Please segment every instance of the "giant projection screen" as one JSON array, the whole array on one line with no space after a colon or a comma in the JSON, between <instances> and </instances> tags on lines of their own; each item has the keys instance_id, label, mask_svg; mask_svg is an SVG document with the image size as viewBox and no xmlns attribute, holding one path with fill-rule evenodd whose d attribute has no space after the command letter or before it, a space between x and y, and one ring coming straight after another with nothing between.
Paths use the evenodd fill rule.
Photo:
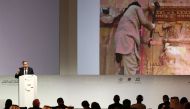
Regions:
<instances>
[{"instance_id":1,"label":"giant projection screen","mask_svg":"<svg viewBox=\"0 0 190 109\"><path fill-rule=\"evenodd\" d=\"M157 13L156 18L157 19L156 23L156 27L153 34L153 39L151 42L151 47L146 43L141 42L140 46L139 55L141 60L137 62L139 66L137 74L146 75L190 75L190 33L190 10L189 12L190 6L190 0L158 0L161 6ZM116 61L116 55L115 57L117 40L116 32L120 30L117 28L121 25L125 27L125 22L120 23L119 24L117 20L113 20L118 14L122 12L122 10L128 6L130 0L100 0L100 59L100 74L106 75L109 74L125 74L123 68L125 60L122 57L122 61L118 64ZM142 7L146 17L151 21L150 12L149 8L151 5L148 0L138 0ZM150 36L150 31L144 28L141 28L139 33L141 38L144 41L148 40ZM122 33L124 34L119 36L127 37L126 33ZM124 29L130 29L130 28L121 28ZM123 70L119 70L120 67Z\"/></svg>"},{"instance_id":2,"label":"giant projection screen","mask_svg":"<svg viewBox=\"0 0 190 109\"><path fill-rule=\"evenodd\" d=\"M59 74L59 0L0 0L0 51L1 49L0 58L0 75L13 75L18 67L21 67L21 60L28 60L37 74ZM190 26L189 18L189 9L190 5L189 0L181 0L177 1L169 0L158 0L162 6L158 14L158 19L154 34L154 45L149 48L146 44L142 44L140 52L141 60L139 63L140 67L139 70L139 74L146 75L189 75L190 62L189 59L189 46L190 42L189 35L189 24ZM95 0L91 1L87 0L78 0L77 17L78 15L77 44L77 75L102 75L117 74L117 66L115 60L115 46L114 37L116 29L113 23L105 22L105 18L108 19L114 14L113 8L119 9L128 6L128 0ZM139 0L145 10L146 17L150 14L145 7L149 5L148 0ZM142 29L142 37L146 39L149 37L149 31ZM168 38L168 43L162 44L159 41Z\"/></svg>"},{"instance_id":3,"label":"giant projection screen","mask_svg":"<svg viewBox=\"0 0 190 109\"><path fill-rule=\"evenodd\" d=\"M35 74L59 74L59 0L0 0L0 75L14 75L16 72L18 67L21 67L21 61L25 60L29 61L30 66L33 67Z\"/></svg>"},{"instance_id":4,"label":"giant projection screen","mask_svg":"<svg viewBox=\"0 0 190 109\"><path fill-rule=\"evenodd\" d=\"M139 72L136 74L147 75L189 75L190 62L189 59L189 46L190 42L189 37L189 26L190 24L189 19L189 14L190 0L180 0L176 1L170 0L158 0L161 6L161 7L157 14L157 21L155 30L153 35L153 39L152 46L148 48L147 44L141 44L140 55L141 61L139 61ZM118 72L117 65L115 59L115 40L116 24L112 22L109 22L110 16L114 16L115 12L114 10L121 10L127 6L129 2L128 0L95 0L91 1L87 0L78 0L77 13L78 13L77 32L78 36L77 37L77 70L79 75L108 75L123 74ZM146 7L150 5L149 0L138 0L141 4L146 16L151 22L150 13ZM146 41L150 36L150 32L146 29L142 28L140 34ZM167 38L167 43L163 43L161 42Z\"/></svg>"}]
</instances>

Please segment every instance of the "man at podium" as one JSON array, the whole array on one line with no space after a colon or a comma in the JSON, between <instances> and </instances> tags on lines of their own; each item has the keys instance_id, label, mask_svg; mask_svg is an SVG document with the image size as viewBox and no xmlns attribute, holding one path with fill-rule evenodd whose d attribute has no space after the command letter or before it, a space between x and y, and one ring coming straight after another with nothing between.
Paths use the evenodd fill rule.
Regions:
<instances>
[{"instance_id":1,"label":"man at podium","mask_svg":"<svg viewBox=\"0 0 190 109\"><path fill-rule=\"evenodd\" d=\"M15 73L15 78L19 78L19 76L23 75L34 74L33 69L30 67L29 66L28 61L22 61L22 63L23 67L19 68L16 74Z\"/></svg>"}]
</instances>

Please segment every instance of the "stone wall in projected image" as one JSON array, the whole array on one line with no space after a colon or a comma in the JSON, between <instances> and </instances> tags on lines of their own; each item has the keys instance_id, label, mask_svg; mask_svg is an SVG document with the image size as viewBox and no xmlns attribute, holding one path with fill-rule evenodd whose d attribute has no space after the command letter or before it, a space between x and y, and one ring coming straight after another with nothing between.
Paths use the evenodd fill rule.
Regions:
<instances>
[{"instance_id":1,"label":"stone wall in projected image","mask_svg":"<svg viewBox=\"0 0 190 109\"><path fill-rule=\"evenodd\" d=\"M153 45L150 49L146 44L142 44L140 54L141 55L140 70L142 75L189 75L190 67L190 61L188 57L190 54L190 20L189 22L190 16L190 0L180 0L176 1L172 0L159 0L161 7L156 16L157 20L155 31L153 35L153 39L152 43ZM112 16L116 15L116 12L112 10L120 10L128 5L128 0L123 0L119 2L116 0L101 0L101 8L105 9L109 9L109 14L105 19L100 13L100 70L101 74L114 74L117 72L115 63L114 54L115 49L114 40L114 35L116 28L115 24L110 22L110 15ZM145 13L151 21L150 12L146 7L149 6L148 0L139 0L140 4L141 3ZM145 29L142 29L143 33L142 34L144 41L148 39L150 35L149 31ZM163 40L165 41L163 44Z\"/></svg>"}]
</instances>

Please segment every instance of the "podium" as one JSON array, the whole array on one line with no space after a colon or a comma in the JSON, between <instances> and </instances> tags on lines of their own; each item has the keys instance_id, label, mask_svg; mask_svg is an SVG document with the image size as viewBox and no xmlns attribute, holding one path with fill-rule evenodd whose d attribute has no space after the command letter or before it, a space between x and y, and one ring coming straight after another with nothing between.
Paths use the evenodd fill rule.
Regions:
<instances>
[{"instance_id":1,"label":"podium","mask_svg":"<svg viewBox=\"0 0 190 109\"><path fill-rule=\"evenodd\" d=\"M19 92L18 90L19 94L19 101L18 99L19 103L19 106L22 107L32 107L32 103L35 98L37 98L37 76L35 75L23 75L19 77Z\"/></svg>"}]
</instances>

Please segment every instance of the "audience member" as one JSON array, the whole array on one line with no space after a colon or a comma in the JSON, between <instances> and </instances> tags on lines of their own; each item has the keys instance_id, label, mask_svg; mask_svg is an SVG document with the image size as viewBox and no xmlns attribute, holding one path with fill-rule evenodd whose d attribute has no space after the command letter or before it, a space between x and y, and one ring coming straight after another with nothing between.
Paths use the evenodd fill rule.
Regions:
<instances>
[{"instance_id":1,"label":"audience member","mask_svg":"<svg viewBox=\"0 0 190 109\"><path fill-rule=\"evenodd\" d=\"M190 109L190 102L189 102L185 104L184 109Z\"/></svg>"},{"instance_id":2,"label":"audience member","mask_svg":"<svg viewBox=\"0 0 190 109\"><path fill-rule=\"evenodd\" d=\"M19 109L21 108L17 105L13 105L8 109Z\"/></svg>"},{"instance_id":3,"label":"audience member","mask_svg":"<svg viewBox=\"0 0 190 109\"><path fill-rule=\"evenodd\" d=\"M64 102L63 97L62 99L61 97L57 99L57 102L58 106L52 108L55 109L59 109L57 108L61 109L65 109L69 107L65 105Z\"/></svg>"},{"instance_id":4,"label":"audience member","mask_svg":"<svg viewBox=\"0 0 190 109\"><path fill-rule=\"evenodd\" d=\"M41 108L40 107L40 103L39 99L34 99L33 102L33 107L29 108L30 109L43 109Z\"/></svg>"},{"instance_id":5,"label":"audience member","mask_svg":"<svg viewBox=\"0 0 190 109\"><path fill-rule=\"evenodd\" d=\"M110 105L109 105L108 109L122 109L123 108L122 104L119 103L120 99L119 95L115 95L113 99L114 103Z\"/></svg>"},{"instance_id":6,"label":"audience member","mask_svg":"<svg viewBox=\"0 0 190 109\"><path fill-rule=\"evenodd\" d=\"M83 100L85 101L82 101L81 106L82 104L83 109L90 109L90 106L87 100Z\"/></svg>"},{"instance_id":7,"label":"audience member","mask_svg":"<svg viewBox=\"0 0 190 109\"><path fill-rule=\"evenodd\" d=\"M101 109L100 105L98 105L100 104L96 102L92 102L91 107L91 109Z\"/></svg>"},{"instance_id":8,"label":"audience member","mask_svg":"<svg viewBox=\"0 0 190 109\"><path fill-rule=\"evenodd\" d=\"M137 101L137 103L132 105L131 108L134 109L146 109L146 107L143 103L142 105L143 97L142 95L138 95L136 99Z\"/></svg>"},{"instance_id":9,"label":"audience member","mask_svg":"<svg viewBox=\"0 0 190 109\"><path fill-rule=\"evenodd\" d=\"M170 104L168 95L163 95L163 103L159 104L158 109L170 109Z\"/></svg>"},{"instance_id":10,"label":"audience member","mask_svg":"<svg viewBox=\"0 0 190 109\"><path fill-rule=\"evenodd\" d=\"M184 109L185 104L188 103L188 99L186 97L182 97L180 100L180 105L182 109Z\"/></svg>"},{"instance_id":11,"label":"audience member","mask_svg":"<svg viewBox=\"0 0 190 109\"><path fill-rule=\"evenodd\" d=\"M180 100L180 104L184 104L183 105L187 103L188 103L188 99L186 97L182 97Z\"/></svg>"},{"instance_id":12,"label":"audience member","mask_svg":"<svg viewBox=\"0 0 190 109\"><path fill-rule=\"evenodd\" d=\"M11 99L7 99L5 103L5 108L3 109L10 109L10 108L12 105L12 100Z\"/></svg>"},{"instance_id":13,"label":"audience member","mask_svg":"<svg viewBox=\"0 0 190 109\"><path fill-rule=\"evenodd\" d=\"M124 101L123 99L123 109L130 109L131 105L131 101L129 99L125 99Z\"/></svg>"},{"instance_id":14,"label":"audience member","mask_svg":"<svg viewBox=\"0 0 190 109\"><path fill-rule=\"evenodd\" d=\"M168 95L163 95L163 103L161 103L158 105L158 109L190 109L190 103L186 97L182 97L179 101L179 98L175 96L170 98L170 101ZM136 99L138 103L131 105L131 101L128 99L123 100L123 104L124 105L120 104L120 99L119 95L115 95L113 99L114 103L109 105L108 108L109 109L146 109L146 106L142 103L143 101L143 97L142 95L138 95ZM44 105L43 109L73 109L75 108L72 106L66 106L64 103L63 97L62 99L61 97L57 99L58 106L53 107L46 105ZM101 108L98 102L92 102L91 104L91 108L90 107L89 102L87 100L83 100L81 104L83 108L83 109L102 109ZM17 105L13 105L11 99L7 99L5 103L5 108L3 109L27 109L27 108L28 107L20 107ZM40 103L39 99L34 99L32 105L33 103L33 107L28 108L28 109L42 109L43 108L40 108Z\"/></svg>"},{"instance_id":15,"label":"audience member","mask_svg":"<svg viewBox=\"0 0 190 109\"><path fill-rule=\"evenodd\" d=\"M177 97L171 97L170 102L170 109L181 109L180 106L179 98Z\"/></svg>"}]
</instances>

